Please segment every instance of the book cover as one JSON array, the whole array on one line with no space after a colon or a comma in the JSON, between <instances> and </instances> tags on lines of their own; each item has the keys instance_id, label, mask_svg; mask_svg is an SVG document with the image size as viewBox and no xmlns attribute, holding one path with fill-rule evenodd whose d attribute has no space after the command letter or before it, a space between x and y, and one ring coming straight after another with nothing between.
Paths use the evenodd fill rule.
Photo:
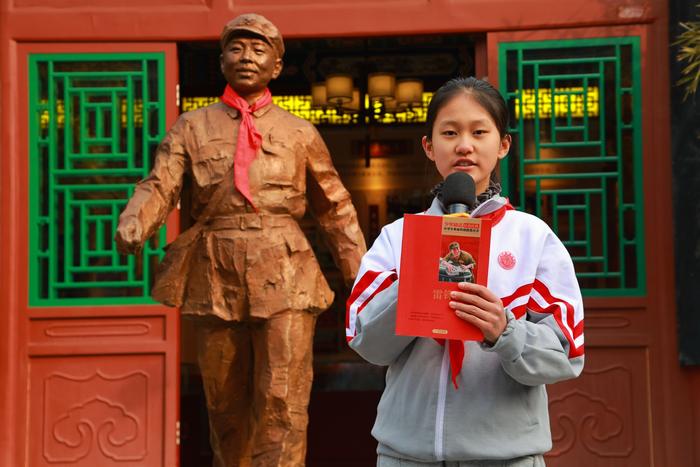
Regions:
<instances>
[{"instance_id":1,"label":"book cover","mask_svg":"<svg viewBox=\"0 0 700 467\"><path fill-rule=\"evenodd\" d=\"M457 283L465 281L486 285L488 276L491 224L491 220L461 216L405 215L404 219L396 329L397 334L415 336L464 340L483 340L483 335L476 327L458 318L449 306L450 292L458 289Z\"/></svg>"}]
</instances>

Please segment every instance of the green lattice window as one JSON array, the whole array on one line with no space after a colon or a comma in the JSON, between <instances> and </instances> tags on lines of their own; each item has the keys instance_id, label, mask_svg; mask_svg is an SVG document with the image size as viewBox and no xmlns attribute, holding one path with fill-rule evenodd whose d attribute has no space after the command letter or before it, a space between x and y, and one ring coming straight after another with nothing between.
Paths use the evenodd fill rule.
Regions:
<instances>
[{"instance_id":1,"label":"green lattice window","mask_svg":"<svg viewBox=\"0 0 700 467\"><path fill-rule=\"evenodd\" d=\"M29 118L30 208L29 223L30 243L29 292L31 305L57 305L111 303L150 303L150 286L155 265L162 253L158 245L165 245L165 229L147 244L141 256L121 256L117 253L113 240L119 214L133 191L134 183L149 173L152 155L165 130L164 75L164 55L159 53L133 54L37 54L29 56Z\"/></svg>"},{"instance_id":2,"label":"green lattice window","mask_svg":"<svg viewBox=\"0 0 700 467\"><path fill-rule=\"evenodd\" d=\"M534 213L548 222L572 255L584 295L642 295L645 291L644 246L642 196L640 64L639 38L633 37L535 42L503 43L499 47L500 88L510 108L514 143L510 155L501 166L502 176L511 200L518 208Z\"/></svg>"}]
</instances>

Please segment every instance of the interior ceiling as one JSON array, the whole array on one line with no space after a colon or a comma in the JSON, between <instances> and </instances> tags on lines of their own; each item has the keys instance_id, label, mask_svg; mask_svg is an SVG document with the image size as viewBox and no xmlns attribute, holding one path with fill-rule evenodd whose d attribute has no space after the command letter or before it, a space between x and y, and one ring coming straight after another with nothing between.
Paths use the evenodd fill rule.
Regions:
<instances>
[{"instance_id":1,"label":"interior ceiling","mask_svg":"<svg viewBox=\"0 0 700 467\"><path fill-rule=\"evenodd\" d=\"M284 59L285 66L281 76L269 85L273 94L308 94L311 82L324 80L327 75L333 73L346 73L354 76L356 86L366 86L366 75L373 72L386 71L396 74L397 78L419 78L423 80L427 91L434 90L446 80L459 75L467 76L474 73L474 53L473 38L465 35L426 35L361 38L296 39L285 40L286 53ZM179 58L181 94L185 96L212 96L221 94L225 83L219 69L219 46L217 41L179 43Z\"/></svg>"}]
</instances>

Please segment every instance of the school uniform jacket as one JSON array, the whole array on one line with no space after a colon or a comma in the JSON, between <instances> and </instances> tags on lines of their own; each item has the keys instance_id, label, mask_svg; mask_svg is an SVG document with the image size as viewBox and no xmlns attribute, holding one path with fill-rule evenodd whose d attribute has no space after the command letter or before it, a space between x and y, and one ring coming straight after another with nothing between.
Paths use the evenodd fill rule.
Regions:
<instances>
[{"instance_id":1,"label":"school uniform jacket","mask_svg":"<svg viewBox=\"0 0 700 467\"><path fill-rule=\"evenodd\" d=\"M545 385L576 377L582 371L584 360L582 299L571 259L564 246L545 223L534 216L513 210L505 198L497 196L483 203L471 215L475 217L489 216L493 221L489 266L488 288L502 299L508 321L505 331L492 347L476 342L467 342L457 390L451 383L448 347L433 339L395 335L395 328L403 218L386 226L362 260L357 278L347 303L346 334L351 347L371 363L388 366L385 390L380 401L372 434L378 441L378 453L418 461L509 459L546 452L552 447ZM444 211L436 198L426 214L443 215Z\"/></svg>"}]
</instances>

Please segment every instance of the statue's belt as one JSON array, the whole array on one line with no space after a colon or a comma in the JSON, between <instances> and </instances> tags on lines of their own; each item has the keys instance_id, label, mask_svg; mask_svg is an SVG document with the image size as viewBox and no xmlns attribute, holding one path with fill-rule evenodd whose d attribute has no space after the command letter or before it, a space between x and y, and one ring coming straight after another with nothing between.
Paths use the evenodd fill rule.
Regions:
<instances>
[{"instance_id":1,"label":"statue's belt","mask_svg":"<svg viewBox=\"0 0 700 467\"><path fill-rule=\"evenodd\" d=\"M203 223L204 230L234 230L263 229L287 227L292 224L297 225L296 221L291 215L287 214L251 213L244 213L240 214L234 214L223 217L214 217L209 219Z\"/></svg>"}]
</instances>

